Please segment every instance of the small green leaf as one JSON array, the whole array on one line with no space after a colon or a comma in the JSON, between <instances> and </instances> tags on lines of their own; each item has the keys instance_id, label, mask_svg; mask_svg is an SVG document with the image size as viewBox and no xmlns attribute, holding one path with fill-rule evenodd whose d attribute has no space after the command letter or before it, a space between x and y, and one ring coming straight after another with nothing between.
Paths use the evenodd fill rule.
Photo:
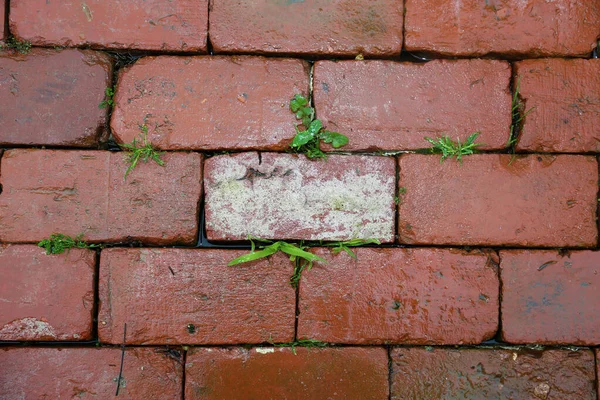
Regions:
<instances>
[{"instance_id":1,"label":"small green leaf","mask_svg":"<svg viewBox=\"0 0 600 400\"><path fill-rule=\"evenodd\" d=\"M300 94L296 94L292 100L290 102L290 107L291 111L295 113L301 109L301 108L307 104L308 104L308 100Z\"/></svg>"},{"instance_id":2,"label":"small green leaf","mask_svg":"<svg viewBox=\"0 0 600 400\"><path fill-rule=\"evenodd\" d=\"M308 130L300 131L296 128L297 129L297 133L294 138L291 145L292 148L298 148L306 144L315 138L315 134L312 131Z\"/></svg>"},{"instance_id":3,"label":"small green leaf","mask_svg":"<svg viewBox=\"0 0 600 400\"><path fill-rule=\"evenodd\" d=\"M349 140L347 136L341 134L336 132L327 131L323 131L321 135L322 140L326 143L331 143L334 148L339 148L347 144L348 144Z\"/></svg>"},{"instance_id":4,"label":"small green leaf","mask_svg":"<svg viewBox=\"0 0 600 400\"><path fill-rule=\"evenodd\" d=\"M279 251L280 243L282 242L278 242L266 247L262 250L250 253L237 258L229 262L227 266L233 266L235 265L252 261L267 257Z\"/></svg>"},{"instance_id":5,"label":"small green leaf","mask_svg":"<svg viewBox=\"0 0 600 400\"><path fill-rule=\"evenodd\" d=\"M317 136L317 135L320 131L322 128L322 124L320 120L315 120L311 122L308 128L308 131L310 131L313 137Z\"/></svg>"}]
</instances>

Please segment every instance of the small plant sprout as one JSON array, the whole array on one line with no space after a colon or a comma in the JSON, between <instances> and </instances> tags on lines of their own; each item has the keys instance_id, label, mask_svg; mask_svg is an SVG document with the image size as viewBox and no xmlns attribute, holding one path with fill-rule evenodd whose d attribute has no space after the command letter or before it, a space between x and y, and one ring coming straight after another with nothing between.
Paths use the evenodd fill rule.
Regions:
<instances>
[{"instance_id":1,"label":"small plant sprout","mask_svg":"<svg viewBox=\"0 0 600 400\"><path fill-rule=\"evenodd\" d=\"M39 241L38 246L46 249L46 254L61 254L72 248L86 249L99 248L102 246L98 244L89 244L83 240L83 233L73 238L67 235L56 233L50 236L50 238Z\"/></svg>"},{"instance_id":2,"label":"small plant sprout","mask_svg":"<svg viewBox=\"0 0 600 400\"><path fill-rule=\"evenodd\" d=\"M333 250L334 254L337 254L344 250L351 258L357 259L355 253L349 247L356 247L365 245L370 244L374 244L381 245L380 241L377 239L352 239L352 240L340 242L329 243L323 244L323 246L334 247Z\"/></svg>"},{"instance_id":3,"label":"small plant sprout","mask_svg":"<svg viewBox=\"0 0 600 400\"><path fill-rule=\"evenodd\" d=\"M0 44L0 49L6 48L9 49L13 49L22 54L29 54L31 47L31 43L27 41L23 41L18 39L11 35L6 39L5 44Z\"/></svg>"},{"instance_id":4,"label":"small plant sprout","mask_svg":"<svg viewBox=\"0 0 600 400\"><path fill-rule=\"evenodd\" d=\"M163 153L156 150L147 139L148 128L146 124L139 126L142 133L140 135L141 141L137 141L134 137L132 143L119 145L123 150L127 152L126 157L126 161L130 164L126 171L124 179L126 180L128 175L136 166L140 160L146 163L150 160L155 161L159 166L164 166L165 164L161 157ZM141 146L137 146L141 143Z\"/></svg>"},{"instance_id":5,"label":"small plant sprout","mask_svg":"<svg viewBox=\"0 0 600 400\"><path fill-rule=\"evenodd\" d=\"M330 144L335 148L339 148L347 144L349 141L348 137L339 133L325 130L321 121L315 118L315 113L314 109L308 105L308 100L300 94L296 94L294 98L290 101L290 109L302 123L295 127L296 134L290 146L293 152L304 153L309 158L321 158L326 159L327 155L320 149L320 141ZM303 126L303 130L299 130L299 126Z\"/></svg>"},{"instance_id":6,"label":"small plant sprout","mask_svg":"<svg viewBox=\"0 0 600 400\"><path fill-rule=\"evenodd\" d=\"M298 259L303 259L309 263L309 270L314 261L320 261L326 263L325 260L311 253L304 251L302 245L298 246L282 241L272 242L250 236L248 238L251 243L251 251L250 253L237 258L229 262L227 266L232 266L260 259L265 258L280 251L290 256L290 261L294 262ZM258 245L261 250L255 251L256 246L255 245L254 240L272 244Z\"/></svg>"},{"instance_id":7,"label":"small plant sprout","mask_svg":"<svg viewBox=\"0 0 600 400\"><path fill-rule=\"evenodd\" d=\"M114 102L113 97L115 93L114 89L108 86L105 90L105 99L99 104L99 108L102 109L109 107L110 109L114 104Z\"/></svg>"},{"instance_id":8,"label":"small plant sprout","mask_svg":"<svg viewBox=\"0 0 600 400\"><path fill-rule=\"evenodd\" d=\"M466 155L471 155L475 153L477 147L481 145L474 143L480 132L476 132L469 136L463 144L458 137L456 142L454 141L447 136L440 137L436 139L425 137L426 140L430 142L433 146L428 150L434 154L442 154L441 161L442 163L445 159L455 157L462 165L462 157Z\"/></svg>"},{"instance_id":9,"label":"small plant sprout","mask_svg":"<svg viewBox=\"0 0 600 400\"><path fill-rule=\"evenodd\" d=\"M525 106L523 102L520 98L520 76L519 76L516 83L512 99L511 111L512 121L510 129L510 136L507 145L511 150L514 155L514 146L516 145L525 117L535 108L533 107L525 111Z\"/></svg>"}]
</instances>

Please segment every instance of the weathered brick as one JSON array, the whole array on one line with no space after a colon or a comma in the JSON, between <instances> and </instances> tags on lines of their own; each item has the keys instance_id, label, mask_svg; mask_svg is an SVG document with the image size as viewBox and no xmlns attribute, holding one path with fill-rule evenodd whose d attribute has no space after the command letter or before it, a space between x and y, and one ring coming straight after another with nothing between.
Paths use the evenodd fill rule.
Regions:
<instances>
[{"instance_id":1,"label":"weathered brick","mask_svg":"<svg viewBox=\"0 0 600 400\"><path fill-rule=\"evenodd\" d=\"M94 398L105 399L114 398L118 379L121 360L121 350L116 348L2 348L0 352L0 364L3 370L0 376L0 398L5 399L49 399ZM182 360L160 353L161 349L143 348L132 348L125 351L122 379L120 383L119 399L176 399L181 397L182 388Z\"/></svg>"},{"instance_id":2,"label":"weathered brick","mask_svg":"<svg viewBox=\"0 0 600 400\"><path fill-rule=\"evenodd\" d=\"M600 345L600 318L597 307L600 302L600 253L591 251L575 251L566 256L560 256L556 251L535 251L526 250L522 251L501 251L502 303L502 335L505 341L512 343L559 344Z\"/></svg>"},{"instance_id":3,"label":"weathered brick","mask_svg":"<svg viewBox=\"0 0 600 400\"><path fill-rule=\"evenodd\" d=\"M394 0L372 0L366 4L351 0L344 0L333 2L326 0L254 0L242 2L235 0L219 0L211 3L210 20L210 38L216 52L265 54L272 53L290 54L354 56L360 54L371 56L385 56L398 55L402 47L403 1Z\"/></svg>"},{"instance_id":4,"label":"weathered brick","mask_svg":"<svg viewBox=\"0 0 600 400\"><path fill-rule=\"evenodd\" d=\"M102 252L101 259L99 293L100 298L99 317L99 334L101 342L122 343L123 327L127 322L127 344L170 344L174 343L205 344L260 343L272 340L278 342L292 341L294 336L295 310L295 291L288 283L294 269L287 256L278 253L267 259L234 267L228 267L226 263L248 252L240 251L185 249L109 249Z\"/></svg>"},{"instance_id":5,"label":"weathered brick","mask_svg":"<svg viewBox=\"0 0 600 400\"><path fill-rule=\"evenodd\" d=\"M597 122L600 117L600 60L596 59L587 60L577 59L543 59L522 61L515 64L514 86L520 85L520 96L524 104L524 112L531 110L526 116L517 146L517 150L544 152L600 152L600 140L597 136Z\"/></svg>"},{"instance_id":6,"label":"weathered brick","mask_svg":"<svg viewBox=\"0 0 600 400\"><path fill-rule=\"evenodd\" d=\"M99 136L103 132L107 117L107 109L99 109L99 103L103 101L106 87L110 86L112 67L109 56L102 53L84 50L68 50L58 51L43 49L33 49L26 55L15 52L0 52L0 132L0 145L42 145L92 147L97 145Z\"/></svg>"},{"instance_id":7,"label":"weathered brick","mask_svg":"<svg viewBox=\"0 0 600 400\"><path fill-rule=\"evenodd\" d=\"M405 35L405 48L409 51L422 51L451 56L464 56L501 55L517 57L562 56L584 56L589 54L595 46L600 24L600 5L597 1L547 0L493 0L489 1L465 0L451 4L445 0L406 0Z\"/></svg>"},{"instance_id":8,"label":"weathered brick","mask_svg":"<svg viewBox=\"0 0 600 400\"><path fill-rule=\"evenodd\" d=\"M92 338L92 323L94 304L94 278L95 258L94 251L74 249L63 255L47 256L40 247L28 245L0 246L0 274L3 278L0 282L0 340L49 340L88 340Z\"/></svg>"},{"instance_id":9,"label":"weathered brick","mask_svg":"<svg viewBox=\"0 0 600 400\"><path fill-rule=\"evenodd\" d=\"M399 234L401 243L424 244L480 245L553 247L594 247L597 241L596 214L598 182L598 167L596 159L592 157L569 155L534 155L513 157L509 155L471 155L464 158L463 164L450 160L440 163L439 156L411 154L400 156L400 177Z\"/></svg>"},{"instance_id":10,"label":"weathered brick","mask_svg":"<svg viewBox=\"0 0 600 400\"><path fill-rule=\"evenodd\" d=\"M589 350L570 351L566 350L533 350L525 348L519 349L449 349L400 348L392 350L392 399L419 399L426 400L449 399L563 399L596 400L594 364L593 353Z\"/></svg>"},{"instance_id":11,"label":"weathered brick","mask_svg":"<svg viewBox=\"0 0 600 400\"><path fill-rule=\"evenodd\" d=\"M392 242L394 238L394 199L395 167L393 158L368 156L330 156L327 161L312 161L301 155L268 153L258 154L254 152L220 156L207 159L205 163L206 227L208 239L217 240L245 240L248 234L267 239L346 240L354 238L377 238L384 242Z\"/></svg>"},{"instance_id":12,"label":"weathered brick","mask_svg":"<svg viewBox=\"0 0 600 400\"><path fill-rule=\"evenodd\" d=\"M119 141L129 142L140 134L139 125L145 122L149 129L148 135L153 143L163 149L256 149L285 150L295 135L294 126L298 123L289 107L289 101L297 92L307 95L309 86L307 64L301 60L281 59L269 59L257 57L147 57L142 59L121 74L115 99L116 103L111 125L113 133Z\"/></svg>"},{"instance_id":13,"label":"weathered brick","mask_svg":"<svg viewBox=\"0 0 600 400\"><path fill-rule=\"evenodd\" d=\"M264 399L268 398L289 399L388 399L389 392L387 352L382 348L331 348L321 349L297 347L294 354L290 348L278 348L265 347L248 350L240 348L197 348L190 351L187 356L185 370L186 374L185 395L187 399Z\"/></svg>"},{"instance_id":14,"label":"weathered brick","mask_svg":"<svg viewBox=\"0 0 600 400\"><path fill-rule=\"evenodd\" d=\"M15 36L40 46L90 46L96 48L132 49L170 51L206 51L207 43L208 8L208 0L146 0L142 2L135 0L121 0L117 2L107 2L103 0L87 0L83 2L60 2L41 0L11 0L9 22L11 31Z\"/></svg>"},{"instance_id":15,"label":"weathered brick","mask_svg":"<svg viewBox=\"0 0 600 400\"><path fill-rule=\"evenodd\" d=\"M314 97L318 115L328 129L348 135L351 141L342 150L397 150L426 148L431 146L424 137L436 137L446 135L463 140L475 132L481 132L477 142L482 143L481 149L498 149L506 147L510 133L511 115L511 96L509 88L511 72L508 62L491 60L437 60L425 64L403 63L388 61L320 61L315 64L314 75Z\"/></svg>"},{"instance_id":16,"label":"weathered brick","mask_svg":"<svg viewBox=\"0 0 600 400\"><path fill-rule=\"evenodd\" d=\"M1 21L0 25L0 41L1 41L5 38L6 34L5 29L5 22L4 24L5 19L6 5L6 0L0 0L0 23Z\"/></svg>"},{"instance_id":17,"label":"weathered brick","mask_svg":"<svg viewBox=\"0 0 600 400\"><path fill-rule=\"evenodd\" d=\"M198 207L201 191L201 156L193 153L173 153L164 155L165 166L140 162L124 181L124 174L128 166L122 153L95 151L9 150L2 155L1 182L3 190L0 196L0 242L31 242L40 240L58 232L73 236L83 234L86 240L98 242L114 242L130 240L139 240L149 244L195 243L198 229Z\"/></svg>"},{"instance_id":18,"label":"weathered brick","mask_svg":"<svg viewBox=\"0 0 600 400\"><path fill-rule=\"evenodd\" d=\"M494 336L498 326L498 299L499 285L497 271L492 261L495 255L480 253L467 254L457 250L437 249L378 249L363 248L354 250L357 260L353 259L343 251L336 255L329 249L317 249L315 253L328 261L326 265L318 263L309 271L303 273L300 285L298 335L299 339L312 339L335 343L369 344L390 343L432 344L477 344Z\"/></svg>"}]
</instances>

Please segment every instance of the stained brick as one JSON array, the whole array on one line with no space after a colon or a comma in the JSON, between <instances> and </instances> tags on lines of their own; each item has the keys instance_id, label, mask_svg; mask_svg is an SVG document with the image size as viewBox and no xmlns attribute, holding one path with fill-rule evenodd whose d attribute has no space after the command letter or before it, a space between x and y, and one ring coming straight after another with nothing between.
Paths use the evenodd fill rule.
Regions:
<instances>
[{"instance_id":1,"label":"stained brick","mask_svg":"<svg viewBox=\"0 0 600 400\"><path fill-rule=\"evenodd\" d=\"M35 242L58 232L74 236L84 233L84 239L91 241L116 242L128 240L139 240L151 244L195 243L198 227L198 207L201 191L201 156L197 154L174 153L164 155L165 166L140 162L124 181L124 174L128 166L122 153L91 151L11 150L4 153L2 158L1 179L3 190L0 196L0 240L4 242Z\"/></svg>"},{"instance_id":2,"label":"stained brick","mask_svg":"<svg viewBox=\"0 0 600 400\"><path fill-rule=\"evenodd\" d=\"M263 399L270 398L293 399L387 399L389 394L387 352L382 348L331 348L321 349L296 347L294 354L290 348L277 348L266 347L253 349L231 348L197 348L188 353L186 364L186 381L185 394L186 398L221 399Z\"/></svg>"},{"instance_id":3,"label":"stained brick","mask_svg":"<svg viewBox=\"0 0 600 400\"><path fill-rule=\"evenodd\" d=\"M74 249L67 254L52 256L45 255L43 250L36 246L24 245L22 246L0 246L0 274L3 278L0 282L0 340L49 340L90 340L92 335L92 323L94 304L94 289L93 285L95 262L94 251Z\"/></svg>"},{"instance_id":4,"label":"stained brick","mask_svg":"<svg viewBox=\"0 0 600 400\"><path fill-rule=\"evenodd\" d=\"M598 170L596 159L592 157L565 155L533 155L514 158L510 155L473 155L465 157L463 164L450 160L440 163L439 156L411 154L400 156L400 178L399 233L401 242L415 244L492 245L543 247L592 247L596 245L597 237L596 219Z\"/></svg>"},{"instance_id":5,"label":"stained brick","mask_svg":"<svg viewBox=\"0 0 600 400\"><path fill-rule=\"evenodd\" d=\"M553 251L505 251L501 251L502 303L502 334L505 341L512 343L559 344L600 345L600 318L597 307L600 302L600 253L591 251L575 251L566 256L561 256Z\"/></svg>"},{"instance_id":6,"label":"stained brick","mask_svg":"<svg viewBox=\"0 0 600 400\"><path fill-rule=\"evenodd\" d=\"M298 123L289 108L289 100L297 93L307 95L309 85L307 64L299 60L251 57L145 57L121 74L115 99L116 103L111 125L113 133L119 141L129 142L140 134L139 125L146 123L149 137L154 144L165 149L256 149L285 150L295 135L294 126Z\"/></svg>"},{"instance_id":7,"label":"stained brick","mask_svg":"<svg viewBox=\"0 0 600 400\"><path fill-rule=\"evenodd\" d=\"M400 348L392 351L392 399L421 399L425 400L469 398L486 399L571 399L596 400L595 384L594 359L592 351L582 349L578 351L560 350L502 349L448 349Z\"/></svg>"},{"instance_id":8,"label":"stained brick","mask_svg":"<svg viewBox=\"0 0 600 400\"><path fill-rule=\"evenodd\" d=\"M266 153L242 153L234 155L217 156L206 160L205 166L206 216L207 238L215 240L245 240L248 234L267 239L346 240L354 238L377 238L385 242L393 242L395 168L393 159L384 157L331 155L326 162L309 160L302 155Z\"/></svg>"},{"instance_id":9,"label":"stained brick","mask_svg":"<svg viewBox=\"0 0 600 400\"><path fill-rule=\"evenodd\" d=\"M309 271L303 273L300 286L298 334L299 339L314 339L326 342L361 344L396 343L427 344L476 344L493 337L498 327L498 275L490 254L466 254L457 250L435 249L378 249L362 248L355 251L356 259L343 252L335 255L328 249L318 249L315 253L329 261L326 265L318 263Z\"/></svg>"},{"instance_id":10,"label":"stained brick","mask_svg":"<svg viewBox=\"0 0 600 400\"><path fill-rule=\"evenodd\" d=\"M402 46L403 2L395 0L373 0L367 3L345 0L334 2L323 0L288 1L284 0L256 0L241 2L234 0L219 0L211 3L210 38L216 52L265 54L270 53L315 55L337 55L354 56L358 54L377 56L399 55Z\"/></svg>"},{"instance_id":11,"label":"stained brick","mask_svg":"<svg viewBox=\"0 0 600 400\"><path fill-rule=\"evenodd\" d=\"M103 0L87 0L83 2L60 2L41 0L11 0L9 21L11 32L18 37L40 46L89 46L97 48L132 49L170 51L206 51L207 40L208 8L207 0L148 0L141 2L134 0L122 0L118 2L107 2Z\"/></svg>"},{"instance_id":12,"label":"stained brick","mask_svg":"<svg viewBox=\"0 0 600 400\"><path fill-rule=\"evenodd\" d=\"M479 56L488 54L521 57L556 56L585 56L591 53L599 33L600 15L600 4L595 1L584 1L558 0L554 1L538 0L523 1L519 0L488 1L466 0L449 5L447 0L406 0L405 35L405 48L409 51L422 51L453 56Z\"/></svg>"},{"instance_id":13,"label":"stained brick","mask_svg":"<svg viewBox=\"0 0 600 400\"><path fill-rule=\"evenodd\" d=\"M597 136L597 122L600 117L600 60L563 59L523 60L515 64L515 87L520 84L520 96L524 103L524 112L531 109L525 118L523 128L516 146L517 150L544 152L600 152L600 140Z\"/></svg>"},{"instance_id":14,"label":"stained brick","mask_svg":"<svg viewBox=\"0 0 600 400\"><path fill-rule=\"evenodd\" d=\"M318 116L328 129L346 134L351 142L342 150L392 150L417 149L431 147L425 138L447 135L456 140L458 136L462 141L475 132L481 132L477 142L483 144L481 149L499 149L507 146L511 121L510 66L505 61L483 60L437 60L425 64L403 63L388 61L320 61L315 64L314 77L314 97Z\"/></svg>"},{"instance_id":15,"label":"stained brick","mask_svg":"<svg viewBox=\"0 0 600 400\"><path fill-rule=\"evenodd\" d=\"M82 147L92 147L97 145L99 136L103 132L107 117L107 109L99 109L99 103L103 101L106 87L110 86L112 70L112 65L108 56L102 53L84 50L71 50L57 51L42 49L33 49L26 55L15 52L0 52L0 141L0 145L44 145Z\"/></svg>"},{"instance_id":16,"label":"stained brick","mask_svg":"<svg viewBox=\"0 0 600 400\"><path fill-rule=\"evenodd\" d=\"M269 341L284 342L293 341L295 314L295 290L288 284L294 268L287 255L274 255L268 259L229 268L226 263L248 251L173 249L109 249L102 252L101 260L99 293L100 299L99 318L99 335L102 342L121 343L124 323L128 328L127 343L138 344L169 344L173 343L206 344L259 343Z\"/></svg>"},{"instance_id":17,"label":"stained brick","mask_svg":"<svg viewBox=\"0 0 600 400\"><path fill-rule=\"evenodd\" d=\"M41 399L85 398L92 397L105 399L114 398L118 380L121 357L121 350L116 348L4 348L0 350L0 363L3 371L0 377L0 396L4 399ZM126 349L124 358L122 379L118 399L175 399L181 397L182 377L182 361L160 353L160 349L144 348Z\"/></svg>"}]
</instances>

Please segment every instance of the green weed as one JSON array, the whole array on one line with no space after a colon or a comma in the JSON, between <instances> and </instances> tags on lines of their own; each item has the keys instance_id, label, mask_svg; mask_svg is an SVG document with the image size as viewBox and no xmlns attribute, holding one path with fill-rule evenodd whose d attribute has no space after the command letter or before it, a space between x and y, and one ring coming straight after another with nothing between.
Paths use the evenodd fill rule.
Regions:
<instances>
[{"instance_id":1,"label":"green weed","mask_svg":"<svg viewBox=\"0 0 600 400\"><path fill-rule=\"evenodd\" d=\"M368 244L374 244L381 245L380 241L377 239L351 239L353 240L338 242L321 244L326 247L334 247L333 251L335 255L341 252L341 251L345 251L351 258L357 259L355 253L349 247L356 247Z\"/></svg>"},{"instance_id":2,"label":"green weed","mask_svg":"<svg viewBox=\"0 0 600 400\"><path fill-rule=\"evenodd\" d=\"M0 44L0 50L5 48L9 49L13 49L22 54L28 54L32 46L30 42L26 41L19 40L11 35L6 40L4 44Z\"/></svg>"},{"instance_id":3,"label":"green weed","mask_svg":"<svg viewBox=\"0 0 600 400\"><path fill-rule=\"evenodd\" d=\"M520 97L520 75L517 79L517 83L513 94L511 107L511 111L512 121L510 129L510 136L507 145L511 150L511 151L514 156L514 146L516 145L525 117L535 108L533 107L525 111L524 104Z\"/></svg>"},{"instance_id":4,"label":"green weed","mask_svg":"<svg viewBox=\"0 0 600 400\"><path fill-rule=\"evenodd\" d=\"M315 118L315 113L314 109L308 105L308 100L301 95L297 94L290 102L290 109L296 116L296 118L302 122L303 130L298 129L300 125L295 127L296 134L290 146L293 152L304 153L309 158L321 158L326 159L327 155L320 149L320 141L330 144L335 148L339 148L347 144L349 141L348 137L339 133L325 130L321 121Z\"/></svg>"},{"instance_id":5,"label":"green weed","mask_svg":"<svg viewBox=\"0 0 600 400\"><path fill-rule=\"evenodd\" d=\"M159 166L164 166L165 164L161 157L163 153L156 150L147 139L148 128L146 124L139 126L142 133L140 135L141 141L141 145L139 148L140 141L136 141L135 137L131 143L118 145L129 154L126 155L126 160L129 164L124 177L125 181L130 172L134 169L140 160L145 163L151 160L155 161Z\"/></svg>"},{"instance_id":6,"label":"green weed","mask_svg":"<svg viewBox=\"0 0 600 400\"><path fill-rule=\"evenodd\" d=\"M107 87L105 90L105 100L104 100L99 104L99 108L102 109L107 108L107 107L111 108L114 104L113 95L114 97L115 92L113 88Z\"/></svg>"},{"instance_id":7,"label":"green weed","mask_svg":"<svg viewBox=\"0 0 600 400\"><path fill-rule=\"evenodd\" d=\"M102 246L98 244L89 244L83 240L83 233L73 238L69 236L62 234L55 233L50 236L50 238L42 240L38 244L38 246L43 248L46 250L46 254L61 254L68 250L72 248L86 249L99 248Z\"/></svg>"},{"instance_id":8,"label":"green weed","mask_svg":"<svg viewBox=\"0 0 600 400\"><path fill-rule=\"evenodd\" d=\"M309 269L311 268L314 261L320 261L326 263L325 260L311 253L304 251L302 245L298 246L282 241L273 242L250 236L248 238L251 243L251 251L250 253L237 258L229 262L227 266L232 266L260 259L265 258L280 251L290 256L290 261L294 262L298 259L302 259L309 263ZM257 246L262 250L255 251L256 248L254 240L270 244L261 245Z\"/></svg>"},{"instance_id":9,"label":"green weed","mask_svg":"<svg viewBox=\"0 0 600 400\"><path fill-rule=\"evenodd\" d=\"M297 355L295 347L323 348L328 346L328 343L327 343L312 339L300 339L302 340L297 340L293 342L276 344L272 343L273 347L290 347L294 355Z\"/></svg>"},{"instance_id":10,"label":"green weed","mask_svg":"<svg viewBox=\"0 0 600 400\"><path fill-rule=\"evenodd\" d=\"M456 142L454 141L447 136L440 137L436 139L426 137L424 138L433 145L429 150L432 154L441 154L442 156L440 162L443 162L445 159L455 157L462 165L462 157L466 155L471 155L475 153L477 147L481 145L474 142L480 133L476 132L469 136L463 144L458 137Z\"/></svg>"}]
</instances>

